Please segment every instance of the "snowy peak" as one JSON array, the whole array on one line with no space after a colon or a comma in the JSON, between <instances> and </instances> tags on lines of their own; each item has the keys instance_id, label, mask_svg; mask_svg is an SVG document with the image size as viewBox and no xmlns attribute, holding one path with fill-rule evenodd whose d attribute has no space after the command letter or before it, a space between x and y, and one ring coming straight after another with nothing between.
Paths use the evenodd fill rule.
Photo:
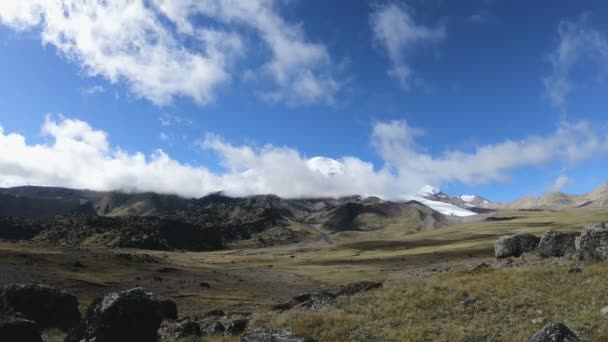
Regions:
<instances>
[{"instance_id":1,"label":"snowy peak","mask_svg":"<svg viewBox=\"0 0 608 342\"><path fill-rule=\"evenodd\" d=\"M478 195L462 195L451 197L437 188L429 185L425 185L418 191L418 195L424 198L425 200L430 201L448 204L454 207L463 209L467 211L474 208L488 208L492 205L490 201Z\"/></svg>"}]
</instances>

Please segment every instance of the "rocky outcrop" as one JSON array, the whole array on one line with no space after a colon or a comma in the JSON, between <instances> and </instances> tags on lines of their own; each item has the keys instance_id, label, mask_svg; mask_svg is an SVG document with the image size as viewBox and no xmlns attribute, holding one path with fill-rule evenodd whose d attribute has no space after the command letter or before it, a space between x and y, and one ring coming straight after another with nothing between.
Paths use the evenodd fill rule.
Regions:
<instances>
[{"instance_id":1,"label":"rocky outcrop","mask_svg":"<svg viewBox=\"0 0 608 342\"><path fill-rule=\"evenodd\" d=\"M0 293L0 312L9 313L19 313L32 320L42 329L51 328L55 328L66 331L77 325L80 320L81 316L78 305L78 299L74 296L64 291L49 286L43 285L10 284L5 286Z\"/></svg>"},{"instance_id":2,"label":"rocky outcrop","mask_svg":"<svg viewBox=\"0 0 608 342\"><path fill-rule=\"evenodd\" d=\"M566 326L562 323L556 322L558 323L550 323L546 325L530 339L530 342L576 342L580 341L577 335L573 332Z\"/></svg>"},{"instance_id":3,"label":"rocky outcrop","mask_svg":"<svg viewBox=\"0 0 608 342\"><path fill-rule=\"evenodd\" d=\"M335 296L351 296L359 293L366 292L370 290L382 287L384 285L380 282L366 281L360 281L358 282L350 283L341 287L340 289L335 292Z\"/></svg>"},{"instance_id":4,"label":"rocky outcrop","mask_svg":"<svg viewBox=\"0 0 608 342\"><path fill-rule=\"evenodd\" d=\"M314 340L310 337L297 336L290 332L285 330L272 330L259 328L246 333L242 337L241 341L246 342L314 342Z\"/></svg>"},{"instance_id":5,"label":"rocky outcrop","mask_svg":"<svg viewBox=\"0 0 608 342\"><path fill-rule=\"evenodd\" d=\"M605 223L595 225L586 227L582 232L579 243L579 256L586 261L604 261L608 260L608 230L606 227Z\"/></svg>"},{"instance_id":6,"label":"rocky outcrop","mask_svg":"<svg viewBox=\"0 0 608 342\"><path fill-rule=\"evenodd\" d=\"M202 334L200 325L196 322L188 319L179 323L176 327L177 337L197 336L201 336Z\"/></svg>"},{"instance_id":7,"label":"rocky outcrop","mask_svg":"<svg viewBox=\"0 0 608 342\"><path fill-rule=\"evenodd\" d=\"M152 342L157 340L157 333L163 318L160 303L152 298L152 294L144 291L141 287L124 291L111 293L102 298L97 299L90 305L84 318L80 324L70 332L66 338L66 342L93 341L98 342L133 341Z\"/></svg>"},{"instance_id":8,"label":"rocky outcrop","mask_svg":"<svg viewBox=\"0 0 608 342\"><path fill-rule=\"evenodd\" d=\"M576 250L575 244L575 240L576 236L573 234L564 233L551 230L547 230L542 236L539 243L538 247L538 251L541 256L548 257L561 257L568 254L573 254Z\"/></svg>"},{"instance_id":9,"label":"rocky outcrop","mask_svg":"<svg viewBox=\"0 0 608 342\"><path fill-rule=\"evenodd\" d=\"M27 342L42 342L41 336L35 322L27 319L14 317L0 317L0 341Z\"/></svg>"},{"instance_id":10,"label":"rocky outcrop","mask_svg":"<svg viewBox=\"0 0 608 342\"><path fill-rule=\"evenodd\" d=\"M241 319L237 319L231 322L226 326L225 333L227 335L237 336L242 334L245 330L246 329L249 322L249 319L243 318Z\"/></svg>"},{"instance_id":11,"label":"rocky outcrop","mask_svg":"<svg viewBox=\"0 0 608 342\"><path fill-rule=\"evenodd\" d=\"M515 235L501 236L495 243L494 249L496 258L514 257L518 257L527 252L532 251L536 249L539 243L540 239L532 234L524 233L513 234Z\"/></svg>"},{"instance_id":12,"label":"rocky outcrop","mask_svg":"<svg viewBox=\"0 0 608 342\"><path fill-rule=\"evenodd\" d=\"M363 281L346 284L337 290L331 291L307 292L293 297L289 302L277 304L272 306L273 311L284 311L294 308L298 308L312 310L317 310L322 307L335 304L337 296L350 296L381 287L383 284L379 282Z\"/></svg>"}]
</instances>

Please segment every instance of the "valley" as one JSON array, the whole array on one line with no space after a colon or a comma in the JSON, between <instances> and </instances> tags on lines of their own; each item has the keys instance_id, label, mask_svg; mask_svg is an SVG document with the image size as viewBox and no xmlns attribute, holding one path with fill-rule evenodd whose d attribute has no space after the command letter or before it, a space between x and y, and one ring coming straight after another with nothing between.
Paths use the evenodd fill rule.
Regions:
<instances>
[{"instance_id":1,"label":"valley","mask_svg":"<svg viewBox=\"0 0 608 342\"><path fill-rule=\"evenodd\" d=\"M101 216L71 212L45 218L3 218L0 230L5 235L0 243L0 285L15 283L40 283L63 289L79 297L82 312L95 298L113 292L141 286L161 298L169 298L177 304L180 317L198 317L211 310L248 314L251 325L286 329L324 341L348 339L415 340L432 339L429 312L416 305L417 316L407 319L417 323L417 328L386 329L377 325L383 320L370 306L374 300L386 302L403 295L413 301L437 300L448 311L457 310L460 297L474 292L488 303L506 294L496 293L492 300L487 297L493 291L481 289L500 280L516 283L521 291L538 291L542 277L529 284L518 278L530 274L556 277L579 264L575 259L544 259L532 254L506 260L494 259L494 243L499 236L523 232L539 236L549 229L561 232L578 232L586 226L608 220L608 210L587 208L522 210L506 209L465 217L445 216L417 202L386 202L378 199L286 200L270 196L236 199L214 195L178 211L162 211L155 215L125 216ZM530 307L498 307L490 317L492 328L484 331L456 328L462 312L440 323L442 340L509 340L505 336L528 336L541 327L525 318L518 322L519 330L513 330L514 322L502 324L496 319L503 315L530 317ZM270 308L301 293L328 290L362 280L383 282L384 288L366 294L338 300L337 305L316 311L273 312ZM593 283L608 280L603 264L586 267L583 275ZM589 336L607 336L603 329L579 324L571 328L582 330ZM559 317L556 307L563 303L535 302L539 310ZM125 241L145 241L140 234L153 237L153 244L129 246ZM368 311L372 310L373 320L352 324ZM175 232L162 226L176 227L176 234L185 234L185 239L167 238ZM482 308L464 315L472 319L488 310ZM573 300L579 302L597 294L593 291ZM213 217L222 227L201 223ZM489 269L473 273L469 271L487 263ZM56 332L47 339L63 340L63 334ZM22 229L35 232L20 236L13 233ZM180 224L189 227L190 233L179 233ZM206 243L209 236L219 236L215 244ZM200 231L202 244L195 238ZM577 285L569 282L565 290ZM343 310L354 312L344 316ZM338 326L327 326L332 321Z\"/></svg>"}]
</instances>

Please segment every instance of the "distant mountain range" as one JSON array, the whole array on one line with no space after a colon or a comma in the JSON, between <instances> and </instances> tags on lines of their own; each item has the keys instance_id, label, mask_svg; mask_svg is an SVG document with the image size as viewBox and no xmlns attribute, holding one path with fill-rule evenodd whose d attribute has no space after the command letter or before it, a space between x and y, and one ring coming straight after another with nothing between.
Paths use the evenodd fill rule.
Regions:
<instances>
[{"instance_id":1,"label":"distant mountain range","mask_svg":"<svg viewBox=\"0 0 608 342\"><path fill-rule=\"evenodd\" d=\"M497 209L549 209L558 210L572 208L584 208L595 209L608 208L608 183L605 184L594 190L588 193L579 195L573 194L567 194L560 192L551 192L539 197L525 197L509 203L490 203L486 208Z\"/></svg>"},{"instance_id":2,"label":"distant mountain range","mask_svg":"<svg viewBox=\"0 0 608 342\"><path fill-rule=\"evenodd\" d=\"M608 183L588 193L579 195L573 194L567 194L560 192L551 192L538 197L524 197L508 203L494 203L481 196L475 195L461 195L452 197L438 189L430 186L423 187L417 194L428 200L448 203L455 206L477 212L482 212L485 210L514 209L540 209L559 210L573 208L584 208L595 209L608 208Z\"/></svg>"},{"instance_id":3,"label":"distant mountain range","mask_svg":"<svg viewBox=\"0 0 608 342\"><path fill-rule=\"evenodd\" d=\"M363 233L373 231L376 237L388 234L405 234L422 230L432 230L477 219L443 214L418 201L391 202L375 197L354 196L339 198L285 199L272 195L262 195L240 198L233 198L217 193L196 199L190 199L153 193L141 193L101 192L48 187L26 186L0 189L0 238L82 246L125 247L166 250L173 249L200 250L218 249L237 245L264 246L322 239L331 240L326 236L358 232ZM447 203L442 209L447 209L451 212L459 208ZM442 202L420 199L442 206Z\"/></svg>"}]
</instances>

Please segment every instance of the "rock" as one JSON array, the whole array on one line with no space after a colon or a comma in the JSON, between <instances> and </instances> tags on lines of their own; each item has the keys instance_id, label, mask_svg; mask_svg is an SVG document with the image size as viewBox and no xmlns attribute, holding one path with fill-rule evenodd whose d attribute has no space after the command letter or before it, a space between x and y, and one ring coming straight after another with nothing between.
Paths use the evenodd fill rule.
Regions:
<instances>
[{"instance_id":1,"label":"rock","mask_svg":"<svg viewBox=\"0 0 608 342\"><path fill-rule=\"evenodd\" d=\"M468 297L459 303L463 306L466 307L467 307L476 303L477 303L478 300L476 298L472 297Z\"/></svg>"},{"instance_id":2,"label":"rock","mask_svg":"<svg viewBox=\"0 0 608 342\"><path fill-rule=\"evenodd\" d=\"M479 272L490 269L493 267L491 265L485 262L482 262L473 266L468 270L471 272Z\"/></svg>"},{"instance_id":3,"label":"rock","mask_svg":"<svg viewBox=\"0 0 608 342\"><path fill-rule=\"evenodd\" d=\"M542 236L539 243L538 247L538 251L541 256L548 257L560 257L570 253L576 252L575 241L576 236L573 234L563 233L552 230L547 230Z\"/></svg>"},{"instance_id":4,"label":"rock","mask_svg":"<svg viewBox=\"0 0 608 342\"><path fill-rule=\"evenodd\" d=\"M540 239L532 234L524 233L520 233L512 235L499 237L495 244L495 254L496 258L503 258L512 256L514 257L518 257L527 252L532 251L536 249L539 243Z\"/></svg>"},{"instance_id":5,"label":"rock","mask_svg":"<svg viewBox=\"0 0 608 342\"><path fill-rule=\"evenodd\" d=\"M225 330L225 334L228 335L237 336L242 334L245 330L249 322L249 319L238 319L229 323Z\"/></svg>"},{"instance_id":6,"label":"rock","mask_svg":"<svg viewBox=\"0 0 608 342\"><path fill-rule=\"evenodd\" d=\"M310 337L297 336L290 332L285 330L272 330L259 328L246 333L242 338L241 341L246 342L314 342L314 340Z\"/></svg>"},{"instance_id":7,"label":"rock","mask_svg":"<svg viewBox=\"0 0 608 342\"><path fill-rule=\"evenodd\" d=\"M111 293L102 298L95 299L90 305L84 318L78 326L71 331L66 338L65 342L90 341L100 342L131 341L157 341L157 331L162 321L163 317L160 303L152 298L152 294L144 291L141 287L124 291Z\"/></svg>"},{"instance_id":8,"label":"rock","mask_svg":"<svg viewBox=\"0 0 608 342\"><path fill-rule=\"evenodd\" d=\"M174 320L178 318L178 311L176 303L171 300L167 299L166 300L162 300L159 302L160 306L163 316L164 319L169 319Z\"/></svg>"},{"instance_id":9,"label":"rock","mask_svg":"<svg viewBox=\"0 0 608 342\"><path fill-rule=\"evenodd\" d=\"M340 288L335 294L337 296L351 296L359 293L366 292L370 290L378 288L383 286L382 282L362 281L351 283Z\"/></svg>"},{"instance_id":10,"label":"rock","mask_svg":"<svg viewBox=\"0 0 608 342\"><path fill-rule=\"evenodd\" d=\"M210 336L223 335L226 330L226 329L222 323L215 321L206 321L201 328L202 333L206 336Z\"/></svg>"},{"instance_id":11,"label":"rock","mask_svg":"<svg viewBox=\"0 0 608 342\"><path fill-rule=\"evenodd\" d=\"M600 311L600 314L603 316L608 317L608 306L603 307Z\"/></svg>"},{"instance_id":12,"label":"rock","mask_svg":"<svg viewBox=\"0 0 608 342\"><path fill-rule=\"evenodd\" d=\"M52 328L56 328L63 331L67 331L78 324L81 318L78 301L76 297L66 292L49 286L43 285L10 284L5 286L0 294L0 312L11 313L19 312L26 318L35 321L38 327L42 329Z\"/></svg>"},{"instance_id":13,"label":"rock","mask_svg":"<svg viewBox=\"0 0 608 342\"><path fill-rule=\"evenodd\" d=\"M550 323L546 325L530 339L530 342L575 342L580 341L577 335L568 328L568 327L561 323Z\"/></svg>"},{"instance_id":14,"label":"rock","mask_svg":"<svg viewBox=\"0 0 608 342\"><path fill-rule=\"evenodd\" d=\"M608 260L608 229L604 228L604 225L594 226L586 227L581 234L579 250L579 254L582 259L591 261L593 260L604 261Z\"/></svg>"},{"instance_id":15,"label":"rock","mask_svg":"<svg viewBox=\"0 0 608 342\"><path fill-rule=\"evenodd\" d=\"M178 335L178 337L197 336L201 336L202 335L200 326L197 322L190 320L186 320L184 321L179 323L175 328L176 331Z\"/></svg>"},{"instance_id":16,"label":"rock","mask_svg":"<svg viewBox=\"0 0 608 342\"><path fill-rule=\"evenodd\" d=\"M0 317L0 341L29 342L42 342L41 335L35 322L27 319L12 317Z\"/></svg>"}]
</instances>

